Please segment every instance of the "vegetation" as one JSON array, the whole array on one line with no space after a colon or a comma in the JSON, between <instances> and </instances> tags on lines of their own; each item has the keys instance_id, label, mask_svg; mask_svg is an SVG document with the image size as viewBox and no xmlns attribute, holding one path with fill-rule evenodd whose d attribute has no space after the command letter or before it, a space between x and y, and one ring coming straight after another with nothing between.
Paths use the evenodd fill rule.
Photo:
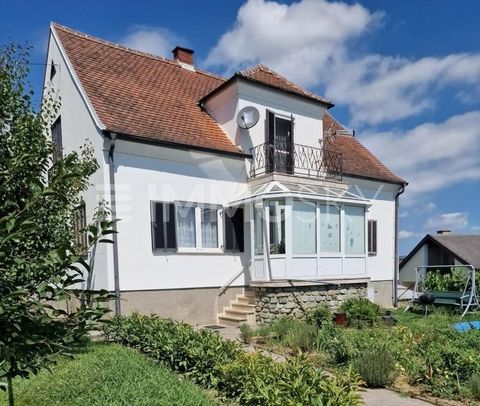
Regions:
<instances>
[{"instance_id":1,"label":"vegetation","mask_svg":"<svg viewBox=\"0 0 480 406\"><path fill-rule=\"evenodd\" d=\"M372 326L376 324L379 318L380 314L380 307L372 302L366 298L351 298L342 303L341 310L345 312L347 316L348 324L352 326L360 327L365 325Z\"/></svg>"},{"instance_id":2,"label":"vegetation","mask_svg":"<svg viewBox=\"0 0 480 406\"><path fill-rule=\"evenodd\" d=\"M0 333L0 381L6 380L7 384L0 384L0 388L8 388L8 403L13 406L12 380L18 376L25 378L49 366L56 354L68 353L81 343L107 310L101 305L112 297L104 292L93 294L85 284L90 269L84 258L91 247L100 242L105 234L111 233L112 223L106 220L105 211L99 212L96 223L88 227L88 242L85 247L77 244L72 229L72 212L80 201L80 195L88 186L88 178L98 168L90 148L85 148L81 154L71 153L51 166L52 145L47 138L48 129L57 114L58 103L53 96L46 97L39 113L34 112L31 102L32 92L27 89L26 78L28 71L28 50L11 45L0 50ZM68 302L73 305L61 306Z\"/></svg>"},{"instance_id":3,"label":"vegetation","mask_svg":"<svg viewBox=\"0 0 480 406\"><path fill-rule=\"evenodd\" d=\"M470 379L468 385L469 383L470 394L472 398L476 400L480 400L480 374L476 374L472 375Z\"/></svg>"},{"instance_id":4,"label":"vegetation","mask_svg":"<svg viewBox=\"0 0 480 406\"><path fill-rule=\"evenodd\" d=\"M304 357L293 357L285 362L277 362L270 357L256 353L247 355L237 343L223 340L214 332L204 330L196 331L190 326L185 324L150 316L133 315L129 317L116 317L103 328L107 339L135 348L172 369L184 374L203 387L216 390L222 395L243 405L269 405L302 404L344 406L362 404L358 394L360 379L352 369L340 372L329 378Z\"/></svg>"},{"instance_id":5,"label":"vegetation","mask_svg":"<svg viewBox=\"0 0 480 406\"><path fill-rule=\"evenodd\" d=\"M333 315L331 309L326 305L321 304L316 307L308 312L306 317L306 321L310 324L317 326L319 329L326 325L331 325L333 322Z\"/></svg>"},{"instance_id":6,"label":"vegetation","mask_svg":"<svg viewBox=\"0 0 480 406\"><path fill-rule=\"evenodd\" d=\"M258 339L273 350L291 354L305 351L305 345L298 345L299 340L288 338L294 335L301 336L315 334L314 346L308 350L308 358L317 365L336 370L351 366L358 371L367 384L375 386L380 385L395 386L397 382L402 382L402 389L407 383L412 389L447 399L475 398L480 376L480 331L475 330L459 333L451 325L459 320L458 313L448 313L436 307L432 314L426 317L410 312L397 311L393 313L398 322L397 326L386 326L378 321L378 309L374 312L355 311L354 314L362 313L362 318L353 318L365 322L364 314L372 314L371 318L367 319L372 326L352 323L353 327L344 328L333 325L324 325L315 332L311 331L312 324L292 318L283 317L269 325L261 326L254 331L254 336L264 336ZM479 320L480 314L470 314L464 319ZM351 302L348 308L370 308L362 304L354 307ZM383 371L378 377L374 376L375 370ZM373 359L370 363L367 359L377 357L382 359ZM389 379L379 380L383 375Z\"/></svg>"},{"instance_id":7,"label":"vegetation","mask_svg":"<svg viewBox=\"0 0 480 406\"><path fill-rule=\"evenodd\" d=\"M358 356L354 362L354 366L368 387L384 387L392 384L395 378L396 369L395 368L395 360L386 348L380 351L368 351Z\"/></svg>"},{"instance_id":8,"label":"vegetation","mask_svg":"<svg viewBox=\"0 0 480 406\"><path fill-rule=\"evenodd\" d=\"M166 367L159 365L133 350L119 345L107 345L98 344L89 346L85 351L76 354L75 359L59 358L57 365L53 366L51 373L47 371L42 372L28 380L17 378L14 382L17 398L17 404L24 406L64 406L83 405L102 406L106 405L113 406L141 405L148 406L160 405L164 406L175 405L213 405L214 403L207 394L189 382L180 380L178 376L169 371ZM0 405L4 399L0 394Z\"/></svg>"},{"instance_id":9,"label":"vegetation","mask_svg":"<svg viewBox=\"0 0 480 406\"><path fill-rule=\"evenodd\" d=\"M465 287L466 279L468 276L466 269L458 268L453 268L445 270L430 270L426 273L425 277L424 286L424 290L428 292L433 291L462 291Z\"/></svg>"}]
</instances>

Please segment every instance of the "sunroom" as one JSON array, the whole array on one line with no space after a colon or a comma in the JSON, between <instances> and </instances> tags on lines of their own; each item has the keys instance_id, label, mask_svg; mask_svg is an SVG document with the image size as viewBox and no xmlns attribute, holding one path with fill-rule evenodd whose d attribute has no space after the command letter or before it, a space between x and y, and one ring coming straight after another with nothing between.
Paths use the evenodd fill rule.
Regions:
<instances>
[{"instance_id":1,"label":"sunroom","mask_svg":"<svg viewBox=\"0 0 480 406\"><path fill-rule=\"evenodd\" d=\"M370 204L369 200L344 188L273 181L262 185L254 186L234 201L231 205L244 206L249 214L251 253L250 277L252 282L267 282L291 280L324 281L347 279L366 279L366 244L367 226L366 213Z\"/></svg>"}]
</instances>

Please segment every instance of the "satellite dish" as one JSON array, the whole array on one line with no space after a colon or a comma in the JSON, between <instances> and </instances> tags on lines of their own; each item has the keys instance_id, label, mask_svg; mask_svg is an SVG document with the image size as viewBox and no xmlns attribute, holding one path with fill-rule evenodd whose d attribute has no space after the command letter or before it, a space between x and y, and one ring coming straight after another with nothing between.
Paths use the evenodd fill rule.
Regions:
<instances>
[{"instance_id":1,"label":"satellite dish","mask_svg":"<svg viewBox=\"0 0 480 406\"><path fill-rule=\"evenodd\" d=\"M245 129L249 129L256 125L260 117L258 109L252 106L248 106L243 108L238 112L237 117L237 123L240 127Z\"/></svg>"}]
</instances>

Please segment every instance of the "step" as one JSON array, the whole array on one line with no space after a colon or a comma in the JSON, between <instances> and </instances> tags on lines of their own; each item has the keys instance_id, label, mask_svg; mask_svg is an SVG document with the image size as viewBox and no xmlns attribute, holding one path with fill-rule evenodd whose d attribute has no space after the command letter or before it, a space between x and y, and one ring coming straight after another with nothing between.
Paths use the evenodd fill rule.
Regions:
<instances>
[{"instance_id":1,"label":"step","mask_svg":"<svg viewBox=\"0 0 480 406\"><path fill-rule=\"evenodd\" d=\"M236 302L240 304L250 305L254 305L254 298L246 297L243 295L236 295Z\"/></svg>"},{"instance_id":2,"label":"step","mask_svg":"<svg viewBox=\"0 0 480 406\"><path fill-rule=\"evenodd\" d=\"M238 326L247 322L247 317L230 316L223 314L218 314L217 319L218 317L218 324L228 326Z\"/></svg>"},{"instance_id":3,"label":"step","mask_svg":"<svg viewBox=\"0 0 480 406\"><path fill-rule=\"evenodd\" d=\"M242 310L247 313L251 313L255 312L255 306L256 305L239 303L235 301L231 301L230 303L230 307L233 309L238 310Z\"/></svg>"},{"instance_id":4,"label":"step","mask_svg":"<svg viewBox=\"0 0 480 406\"><path fill-rule=\"evenodd\" d=\"M247 311L235 309L227 307L223 309L224 315L230 316L241 317L242 317L246 318L248 314L252 314L255 312L253 311Z\"/></svg>"}]
</instances>

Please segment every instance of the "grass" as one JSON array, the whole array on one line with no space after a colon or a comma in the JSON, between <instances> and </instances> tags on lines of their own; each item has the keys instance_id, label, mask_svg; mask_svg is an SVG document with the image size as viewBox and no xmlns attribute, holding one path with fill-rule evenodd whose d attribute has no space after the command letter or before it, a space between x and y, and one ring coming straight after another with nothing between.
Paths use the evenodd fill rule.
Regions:
<instances>
[{"instance_id":1,"label":"grass","mask_svg":"<svg viewBox=\"0 0 480 406\"><path fill-rule=\"evenodd\" d=\"M68 406L73 405L106 406L127 406L214 405L215 403L206 392L186 381L182 381L179 376L171 372L165 367L155 363L132 349L113 344L95 344L88 347L87 351L76 355L74 360L62 358L52 369L52 373L45 371L27 380L16 379L14 383L16 406ZM6 404L6 396L0 392L0 404Z\"/></svg>"}]
</instances>

